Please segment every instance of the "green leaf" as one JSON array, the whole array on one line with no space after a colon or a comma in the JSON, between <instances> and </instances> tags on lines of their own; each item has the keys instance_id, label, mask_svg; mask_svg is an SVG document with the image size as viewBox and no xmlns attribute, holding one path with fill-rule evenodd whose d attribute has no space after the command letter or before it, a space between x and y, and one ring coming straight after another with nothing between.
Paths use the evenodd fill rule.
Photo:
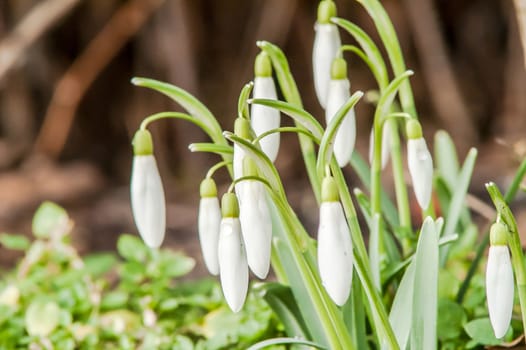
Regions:
<instances>
[{"instance_id":1,"label":"green leaf","mask_svg":"<svg viewBox=\"0 0 526 350\"><path fill-rule=\"evenodd\" d=\"M465 198L467 193L472 174L477 156L477 149L472 148L469 152L463 165L456 183L455 190L452 198L450 204L446 218L443 237L447 237L453 234L457 228L457 225L464 207ZM447 259L449 246L445 246L441 248L441 265L443 265Z\"/></svg>"},{"instance_id":2,"label":"green leaf","mask_svg":"<svg viewBox=\"0 0 526 350\"><path fill-rule=\"evenodd\" d=\"M25 327L30 336L44 337L49 335L59 324L60 308L55 302L51 301L35 300L28 307L25 314Z\"/></svg>"},{"instance_id":3,"label":"green leaf","mask_svg":"<svg viewBox=\"0 0 526 350\"><path fill-rule=\"evenodd\" d=\"M242 89L238 99L238 117L248 119L250 118L249 114L247 101L249 97L254 85L253 82L248 82Z\"/></svg>"},{"instance_id":4,"label":"green leaf","mask_svg":"<svg viewBox=\"0 0 526 350\"><path fill-rule=\"evenodd\" d=\"M282 50L274 44L264 41L258 41L257 46L269 55L282 92L286 100L297 107L302 107L302 101L295 81L291 73L287 59Z\"/></svg>"},{"instance_id":5,"label":"green leaf","mask_svg":"<svg viewBox=\"0 0 526 350\"><path fill-rule=\"evenodd\" d=\"M301 315L300 309L296 303L290 287L285 286L278 283L266 283L259 286L254 292L261 294L264 299L277 315L285 328L286 334L290 337L304 339L308 339L310 338L304 321Z\"/></svg>"},{"instance_id":6,"label":"green leaf","mask_svg":"<svg viewBox=\"0 0 526 350\"><path fill-rule=\"evenodd\" d=\"M271 346L281 344L288 344L307 345L314 348L318 349L322 349L329 350L324 346L310 341L297 338L272 338L274 339L269 339L258 343L253 345L246 350L258 350L270 347Z\"/></svg>"},{"instance_id":7,"label":"green leaf","mask_svg":"<svg viewBox=\"0 0 526 350\"><path fill-rule=\"evenodd\" d=\"M121 308L125 308L127 304L130 297L128 293L123 291L112 291L105 294L102 299L100 305L101 309L106 310L113 310Z\"/></svg>"},{"instance_id":8,"label":"green leaf","mask_svg":"<svg viewBox=\"0 0 526 350\"><path fill-rule=\"evenodd\" d=\"M160 251L160 258L159 265L158 267L162 276L175 278L183 276L187 274L192 271L195 266L195 260L182 254L169 251Z\"/></svg>"},{"instance_id":9,"label":"green leaf","mask_svg":"<svg viewBox=\"0 0 526 350\"><path fill-rule=\"evenodd\" d=\"M446 131L440 130L436 132L434 139L434 156L436 164L436 170L439 176L443 178L450 191L454 190L458 181L459 163L454 142Z\"/></svg>"},{"instance_id":10,"label":"green leaf","mask_svg":"<svg viewBox=\"0 0 526 350\"><path fill-rule=\"evenodd\" d=\"M117 263L117 257L112 253L96 253L88 255L84 259L84 270L88 273L93 277L99 277L103 275L112 269Z\"/></svg>"},{"instance_id":11,"label":"green leaf","mask_svg":"<svg viewBox=\"0 0 526 350\"><path fill-rule=\"evenodd\" d=\"M496 338L490 322L489 318L482 318L471 321L463 326L466 332L476 343L484 345L499 345L503 342Z\"/></svg>"},{"instance_id":12,"label":"green leaf","mask_svg":"<svg viewBox=\"0 0 526 350\"><path fill-rule=\"evenodd\" d=\"M398 343L400 345L400 349L406 349L409 337L412 321L411 316L413 312L413 300L415 273L415 264L414 260L411 260L402 278L394 299L389 316L389 320Z\"/></svg>"},{"instance_id":13,"label":"green leaf","mask_svg":"<svg viewBox=\"0 0 526 350\"><path fill-rule=\"evenodd\" d=\"M342 105L331 120L325 131L321 140L318 154L317 167L318 177L323 178L325 167L332 152L333 145L336 134L341 124L349 111L353 108L363 95L363 92L357 91Z\"/></svg>"},{"instance_id":14,"label":"green leaf","mask_svg":"<svg viewBox=\"0 0 526 350\"><path fill-rule=\"evenodd\" d=\"M463 330L463 326L467 319L464 309L456 303L447 299L440 299L438 306L438 321L437 325L438 331L438 337L440 341L451 340L459 338Z\"/></svg>"},{"instance_id":15,"label":"green leaf","mask_svg":"<svg viewBox=\"0 0 526 350\"><path fill-rule=\"evenodd\" d=\"M148 247L143 243L141 239L134 235L128 234L122 234L119 238L117 244L117 249L119 253L124 259L132 261L141 262L145 262L148 255Z\"/></svg>"},{"instance_id":16,"label":"green leaf","mask_svg":"<svg viewBox=\"0 0 526 350\"><path fill-rule=\"evenodd\" d=\"M332 18L331 21L345 30L357 41L364 51L371 63L368 65L376 80L381 90L383 90L388 84L388 75L385 63L380 52L380 51L372 39L361 28L347 20L340 18Z\"/></svg>"},{"instance_id":17,"label":"green leaf","mask_svg":"<svg viewBox=\"0 0 526 350\"><path fill-rule=\"evenodd\" d=\"M68 216L65 210L61 207L54 203L46 201L47 202L42 203L35 213L32 223L32 230L34 235L39 238L49 238L53 234L58 233L60 234L64 232L56 232L65 229L68 220Z\"/></svg>"},{"instance_id":18,"label":"green leaf","mask_svg":"<svg viewBox=\"0 0 526 350\"><path fill-rule=\"evenodd\" d=\"M428 216L424 222L421 230L415 257L415 272L412 321L411 334L411 349L424 349L428 350L436 349L437 343L437 317L438 295L438 277L439 257L438 234L435 222Z\"/></svg>"},{"instance_id":19,"label":"green leaf","mask_svg":"<svg viewBox=\"0 0 526 350\"><path fill-rule=\"evenodd\" d=\"M5 248L13 250L20 250L24 251L28 249L30 245L30 242L28 238L22 235L18 234L13 234L3 233L1 234L0 235L0 244L4 246Z\"/></svg>"},{"instance_id":20,"label":"green leaf","mask_svg":"<svg viewBox=\"0 0 526 350\"><path fill-rule=\"evenodd\" d=\"M258 98L249 100L249 103L253 104L257 104L265 106L276 109L285 114L289 116L298 124L310 131L316 139L321 140L324 132L323 128L320 124L311 114L304 110L290 103L282 101L270 99L260 99Z\"/></svg>"},{"instance_id":21,"label":"green leaf","mask_svg":"<svg viewBox=\"0 0 526 350\"><path fill-rule=\"evenodd\" d=\"M375 113L374 118L375 123L382 123L389 114L393 102L398 90L401 86L408 78L414 74L412 70L408 70L395 77L393 81L392 80L380 97Z\"/></svg>"}]
</instances>

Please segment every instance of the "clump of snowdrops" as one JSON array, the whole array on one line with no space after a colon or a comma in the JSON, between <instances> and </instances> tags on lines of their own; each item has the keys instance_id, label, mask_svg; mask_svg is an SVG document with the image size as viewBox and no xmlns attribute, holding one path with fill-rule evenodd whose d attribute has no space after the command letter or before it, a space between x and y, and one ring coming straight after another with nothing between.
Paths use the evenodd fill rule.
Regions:
<instances>
[{"instance_id":1,"label":"clump of snowdrops","mask_svg":"<svg viewBox=\"0 0 526 350\"><path fill-rule=\"evenodd\" d=\"M414 72L407 70L394 28L378 0L359 0L374 22L388 57L387 63L375 42L358 26L337 16L336 4L330 0L319 2L312 55L314 86L318 100L325 112L324 118L316 118L303 108L302 100L285 55L277 46L265 41L256 43L261 50L255 59L254 80L245 85L239 96L237 117L233 123L233 132L223 130L207 107L181 88L151 79L133 78L133 84L156 90L178 102L188 113L162 112L145 118L133 140L134 156L131 185L132 207L138 230L146 244L155 250L161 245L165 232L165 202L163 188L154 156L153 141L147 128L152 122L167 118L181 119L197 124L210 138L211 142L190 144L190 151L215 153L222 159L205 174L201 184L198 228L204 261L210 273L219 276L224 297L233 312L239 312L243 307L249 286L249 270L257 280L266 280L271 266L278 283L258 283L257 288L284 323L287 337L266 340L253 348L284 343L298 343L322 349L455 349L500 344L520 338L523 332L526 302L525 271L517 226L508 205L513 200L526 170L526 162L521 165L511 186L503 197L494 183L486 185L496 208L490 229L481 229L473 221L466 197L477 154L475 148L469 151L463 162L459 163L453 142L444 131L438 131L432 143L425 139L415 106L409 78ZM280 136L283 132L297 134L311 187L319 206L319 226L317 232L307 232L289 203L274 161L279 154ZM371 126L369 163L354 149L357 123L366 123L365 119L355 115L354 107L365 94L352 86L352 72L348 71L345 53L353 53L367 65L377 82L374 118ZM213 174L224 167L233 181L220 200ZM393 196L382 189L382 177L392 176L395 189ZM409 202L413 195L417 202L421 221L413 222ZM343 174L352 171L361 179L361 184L347 183ZM355 44L342 45L339 32L344 31L353 37ZM481 262L489 242L486 277L481 270ZM281 116L291 117L296 126L281 127ZM518 288L519 304L514 301L514 280ZM365 218L366 226L359 226L358 211ZM278 88L285 101L277 100ZM391 161L391 171L384 170Z\"/></svg>"}]
</instances>

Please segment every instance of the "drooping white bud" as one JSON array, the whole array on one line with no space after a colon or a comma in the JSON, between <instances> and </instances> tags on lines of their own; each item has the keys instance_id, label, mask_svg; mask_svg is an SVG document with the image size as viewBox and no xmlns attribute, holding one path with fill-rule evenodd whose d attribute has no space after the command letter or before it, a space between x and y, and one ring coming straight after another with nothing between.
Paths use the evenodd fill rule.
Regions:
<instances>
[{"instance_id":1,"label":"drooping white bud","mask_svg":"<svg viewBox=\"0 0 526 350\"><path fill-rule=\"evenodd\" d=\"M245 182L243 189L243 199L240 201L244 204L240 208L240 221L247 255L248 265L254 274L261 279L265 279L268 274L270 265L272 230L272 223L265 195L263 184L257 181L249 180Z\"/></svg>"},{"instance_id":2,"label":"drooping white bud","mask_svg":"<svg viewBox=\"0 0 526 350\"><path fill-rule=\"evenodd\" d=\"M201 183L201 197L199 205L198 222L198 229L201 248L205 264L209 272L213 275L218 275L219 271L218 254L218 248L219 232L221 217L221 212L215 183L212 179L208 178Z\"/></svg>"},{"instance_id":3,"label":"drooping white bud","mask_svg":"<svg viewBox=\"0 0 526 350\"><path fill-rule=\"evenodd\" d=\"M351 287L353 263L352 246L349 229L345 218L341 204L338 200L337 190L333 178L325 178L323 182L322 195L322 202L320 208L320 218L318 232L318 264L321 280L324 287L333 301L338 305L343 305L349 297Z\"/></svg>"},{"instance_id":4,"label":"drooping white bud","mask_svg":"<svg viewBox=\"0 0 526 350\"><path fill-rule=\"evenodd\" d=\"M432 158L426 144L425 139L421 137L417 139L409 139L407 144L408 152L408 166L413 185L414 192L420 207L425 211L428 207L430 202L432 190L433 168Z\"/></svg>"},{"instance_id":5,"label":"drooping white bud","mask_svg":"<svg viewBox=\"0 0 526 350\"><path fill-rule=\"evenodd\" d=\"M218 251L221 284L224 296L229 306L233 312L237 312L242 308L247 294L248 286L248 269L246 255L241 232L241 228L239 218L222 218L220 226L220 233Z\"/></svg>"},{"instance_id":6,"label":"drooping white bud","mask_svg":"<svg viewBox=\"0 0 526 350\"><path fill-rule=\"evenodd\" d=\"M343 167L348 164L349 161L354 148L356 136L356 123L354 109L351 109L343 120L339 127L334 140L333 151L339 166ZM350 85L349 81L346 77L345 79L331 80L329 84L325 117L327 125L342 106L350 97Z\"/></svg>"},{"instance_id":7,"label":"drooping white bud","mask_svg":"<svg viewBox=\"0 0 526 350\"><path fill-rule=\"evenodd\" d=\"M256 136L258 136L270 130L278 128L280 125L280 112L276 109L261 105L253 104L251 107L251 124ZM254 81L253 98L277 99L277 95L274 81L271 76L264 77L256 76ZM269 158L274 163L278 153L280 140L280 133L273 133L260 140L260 145L263 151Z\"/></svg>"},{"instance_id":8,"label":"drooping white bud","mask_svg":"<svg viewBox=\"0 0 526 350\"><path fill-rule=\"evenodd\" d=\"M506 333L510 325L512 314L514 295L514 279L509 250L507 244L507 230L502 223L498 222L492 225L490 232L490 237L491 245L490 245L486 271L486 291L489 316L496 338L502 338Z\"/></svg>"},{"instance_id":9,"label":"drooping white bud","mask_svg":"<svg viewBox=\"0 0 526 350\"><path fill-rule=\"evenodd\" d=\"M245 301L248 289L248 268L245 248L241 232L241 227L239 219L239 208L236 196L232 193L228 193L223 196L222 203L222 219L220 224L220 228L218 248L218 255L220 279L224 296L229 306L233 312L238 312L242 307Z\"/></svg>"},{"instance_id":10,"label":"drooping white bud","mask_svg":"<svg viewBox=\"0 0 526 350\"><path fill-rule=\"evenodd\" d=\"M315 25L315 36L313 48L313 75L316 94L320 105L325 109L327 100L331 69L333 59L337 57L338 51L341 45L341 41L338 29L333 23L321 23L318 21Z\"/></svg>"},{"instance_id":11,"label":"drooping white bud","mask_svg":"<svg viewBox=\"0 0 526 350\"><path fill-rule=\"evenodd\" d=\"M146 245L152 248L157 248L161 245L165 235L166 215L164 190L154 156L152 155L135 155L133 159L131 182L131 203L133 215L136 225L141 236Z\"/></svg>"}]
</instances>

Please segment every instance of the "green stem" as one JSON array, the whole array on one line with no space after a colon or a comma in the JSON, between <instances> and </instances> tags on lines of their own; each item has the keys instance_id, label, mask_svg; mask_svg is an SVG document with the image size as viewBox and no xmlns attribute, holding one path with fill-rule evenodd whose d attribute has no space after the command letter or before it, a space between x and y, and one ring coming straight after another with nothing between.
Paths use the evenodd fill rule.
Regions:
<instances>
[{"instance_id":1,"label":"green stem","mask_svg":"<svg viewBox=\"0 0 526 350\"><path fill-rule=\"evenodd\" d=\"M232 163L232 161L228 161L224 160L224 161L219 162L212 166L209 170L206 175L206 178L211 178L217 170L225 166L231 165Z\"/></svg>"},{"instance_id":2,"label":"green stem","mask_svg":"<svg viewBox=\"0 0 526 350\"><path fill-rule=\"evenodd\" d=\"M295 133L302 134L308 137L317 144L319 144L320 140L318 139L311 133L307 130L303 128L295 127L281 127L273 129L272 129L265 132L261 134L252 141L253 145L258 143L265 137L272 134L276 133L291 132Z\"/></svg>"},{"instance_id":3,"label":"green stem","mask_svg":"<svg viewBox=\"0 0 526 350\"><path fill-rule=\"evenodd\" d=\"M363 239L355 208L351 198L350 193L341 170L333 158L331 165L335 181L337 182L340 193L340 197L350 229L356 269L366 295L371 306L372 315L369 315L376 329L382 333L379 338L384 338L390 349L397 350L399 347L389 321L387 312L383 303L380 295L371 278L372 274L368 262L367 251Z\"/></svg>"},{"instance_id":4,"label":"green stem","mask_svg":"<svg viewBox=\"0 0 526 350\"><path fill-rule=\"evenodd\" d=\"M369 247L369 257L371 264L372 276L375 286L378 290L381 290L380 266L379 262L383 252L381 214L381 174L382 140L383 124L379 121L375 120L374 125L374 135L373 158L371 168L371 226L376 228L370 230ZM381 217L377 220L375 219L377 214Z\"/></svg>"}]
</instances>

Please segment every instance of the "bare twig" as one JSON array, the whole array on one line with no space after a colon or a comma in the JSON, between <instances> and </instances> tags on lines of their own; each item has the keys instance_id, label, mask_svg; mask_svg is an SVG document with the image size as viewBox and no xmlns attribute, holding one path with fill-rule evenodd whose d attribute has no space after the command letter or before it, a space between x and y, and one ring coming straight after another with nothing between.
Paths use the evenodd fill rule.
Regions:
<instances>
[{"instance_id":1,"label":"bare twig","mask_svg":"<svg viewBox=\"0 0 526 350\"><path fill-rule=\"evenodd\" d=\"M0 81L4 78L6 74L20 59L31 45L59 21L63 17L69 13L82 0L46 0L38 3L0 43Z\"/></svg>"},{"instance_id":2,"label":"bare twig","mask_svg":"<svg viewBox=\"0 0 526 350\"><path fill-rule=\"evenodd\" d=\"M520 36L522 45L523 57L525 67L526 69L526 0L514 0L515 12L516 12L517 20L519 27Z\"/></svg>"},{"instance_id":3,"label":"bare twig","mask_svg":"<svg viewBox=\"0 0 526 350\"><path fill-rule=\"evenodd\" d=\"M52 157L57 157L61 152L65 143L75 116L79 103L97 76L109 63L126 43L144 24L147 20L163 2L163 0L132 0L123 4L81 54L67 70L57 84L45 116L42 128L35 144L35 152L44 153Z\"/></svg>"},{"instance_id":4,"label":"bare twig","mask_svg":"<svg viewBox=\"0 0 526 350\"><path fill-rule=\"evenodd\" d=\"M447 52L436 15L432 0L405 0L406 9L409 15L416 47L417 47L430 92L430 98L436 112L448 131L453 135L456 141L460 143L462 148L472 145L477 139L476 131L470 119L469 112L461 97L461 93L448 58Z\"/></svg>"}]
</instances>

